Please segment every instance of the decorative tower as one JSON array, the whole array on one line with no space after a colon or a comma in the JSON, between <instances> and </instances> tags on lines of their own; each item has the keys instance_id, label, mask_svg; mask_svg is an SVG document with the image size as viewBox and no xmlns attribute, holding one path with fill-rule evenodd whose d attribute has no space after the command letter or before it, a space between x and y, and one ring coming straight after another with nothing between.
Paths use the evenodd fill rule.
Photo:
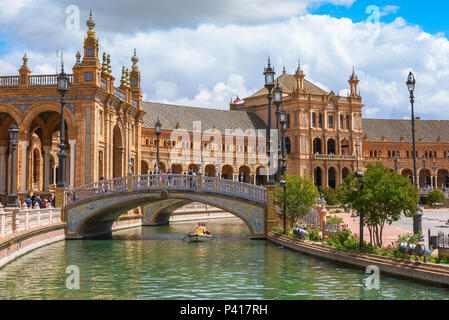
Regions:
<instances>
[{"instance_id":1,"label":"decorative tower","mask_svg":"<svg viewBox=\"0 0 449 320\"><path fill-rule=\"evenodd\" d=\"M99 44L98 40L95 35L95 22L92 16L92 11L91 9L89 19L85 22L88 28L87 35L84 40L84 53L83 58L78 68L74 68L74 73L75 81L82 85L92 85L100 87L101 85L101 70L102 72L101 64L99 58Z\"/></svg>"},{"instance_id":2,"label":"decorative tower","mask_svg":"<svg viewBox=\"0 0 449 320\"><path fill-rule=\"evenodd\" d=\"M19 69L19 76L20 80L19 83L19 87L27 87L29 83L29 76L31 72L31 71L27 64L28 58L25 52L23 59L23 64Z\"/></svg>"},{"instance_id":3,"label":"decorative tower","mask_svg":"<svg viewBox=\"0 0 449 320\"><path fill-rule=\"evenodd\" d=\"M358 90L358 85L359 81L357 76L355 73L355 69L353 66L353 72L348 81L348 82L350 85L350 96L353 97L359 97Z\"/></svg>"},{"instance_id":4,"label":"decorative tower","mask_svg":"<svg viewBox=\"0 0 449 320\"><path fill-rule=\"evenodd\" d=\"M142 97L141 84L141 75L137 64L139 60L137 56L136 55L136 49L134 49L134 55L131 59L132 63L133 63L131 71L129 81L130 79L130 85L132 93L132 97L136 100L137 100L138 108L140 110L142 110L141 101Z\"/></svg>"},{"instance_id":5,"label":"decorative tower","mask_svg":"<svg viewBox=\"0 0 449 320\"><path fill-rule=\"evenodd\" d=\"M305 75L300 65L300 61L298 59L298 66L295 72L295 74L294 76L297 82L297 93L304 93L304 81Z\"/></svg>"}]
</instances>

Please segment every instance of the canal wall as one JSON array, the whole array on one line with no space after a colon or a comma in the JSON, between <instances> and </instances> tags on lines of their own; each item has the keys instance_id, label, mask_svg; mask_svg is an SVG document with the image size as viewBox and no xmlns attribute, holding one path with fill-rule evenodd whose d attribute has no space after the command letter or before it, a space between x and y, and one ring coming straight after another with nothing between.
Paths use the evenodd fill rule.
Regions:
<instances>
[{"instance_id":1,"label":"canal wall","mask_svg":"<svg viewBox=\"0 0 449 320\"><path fill-rule=\"evenodd\" d=\"M408 260L385 257L369 254L363 254L330 247L319 244L301 240L293 239L283 235L274 234L273 232L268 232L267 239L271 242L302 253L362 268L365 270L367 266L374 265L378 267L379 271L392 275L409 278L421 281L424 281L447 286L449 286L449 266L419 262Z\"/></svg>"},{"instance_id":2,"label":"canal wall","mask_svg":"<svg viewBox=\"0 0 449 320\"><path fill-rule=\"evenodd\" d=\"M11 261L27 253L40 247L65 239L65 223L59 223L40 227L16 233L5 238L0 239L0 269L2 267Z\"/></svg>"},{"instance_id":3,"label":"canal wall","mask_svg":"<svg viewBox=\"0 0 449 320\"><path fill-rule=\"evenodd\" d=\"M120 217L112 224L111 229L113 231L131 228L138 227L142 225L142 215L136 215L132 216L128 216Z\"/></svg>"}]
</instances>

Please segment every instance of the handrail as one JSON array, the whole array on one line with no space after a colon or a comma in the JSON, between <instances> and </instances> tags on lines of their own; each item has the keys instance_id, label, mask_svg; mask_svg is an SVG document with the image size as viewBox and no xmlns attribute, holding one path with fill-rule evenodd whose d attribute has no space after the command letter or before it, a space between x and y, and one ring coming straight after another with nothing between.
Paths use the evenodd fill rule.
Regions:
<instances>
[{"instance_id":1,"label":"handrail","mask_svg":"<svg viewBox=\"0 0 449 320\"><path fill-rule=\"evenodd\" d=\"M19 76L0 76L0 87L18 87L19 85Z\"/></svg>"},{"instance_id":2,"label":"handrail","mask_svg":"<svg viewBox=\"0 0 449 320\"><path fill-rule=\"evenodd\" d=\"M57 85L57 81L58 75L30 75L29 78L29 86L55 86ZM73 84L73 76L72 74L68 74L69 80L69 84Z\"/></svg>"},{"instance_id":3,"label":"handrail","mask_svg":"<svg viewBox=\"0 0 449 320\"><path fill-rule=\"evenodd\" d=\"M168 190L198 192L213 193L222 194L256 202L257 203L265 204L267 191L264 187L215 177L199 176L176 174L148 174L144 175L127 176L91 183L65 191L65 201L66 205L70 205L79 202L110 194L125 192L142 191Z\"/></svg>"}]
</instances>

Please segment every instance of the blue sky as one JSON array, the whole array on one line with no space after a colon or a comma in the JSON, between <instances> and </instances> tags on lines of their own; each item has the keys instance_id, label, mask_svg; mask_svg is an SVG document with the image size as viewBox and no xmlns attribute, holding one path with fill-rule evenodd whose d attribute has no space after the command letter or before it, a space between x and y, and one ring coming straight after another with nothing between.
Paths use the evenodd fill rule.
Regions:
<instances>
[{"instance_id":1,"label":"blue sky","mask_svg":"<svg viewBox=\"0 0 449 320\"><path fill-rule=\"evenodd\" d=\"M236 96L245 98L263 87L263 71L269 54L278 76L284 64L288 73L294 73L299 58L308 80L328 91L345 96L349 86L347 82L354 65L359 79L365 117L405 118L410 116L410 109L405 81L409 71L413 71L417 79L416 98L416 114L424 119L449 119L449 40L449 21L446 17L449 7L447 1L387 0L189 0L126 0L93 1L89 0L2 0L0 12L0 75L16 74L25 51L33 74L55 73L56 51L64 47L65 66L74 65L77 50L81 52L89 10L93 8L96 33L100 43L100 51L111 55L113 74L116 79L120 79L122 66L131 67L131 57L136 47L142 78L142 89L146 100L201 107L228 109L230 99ZM74 4L79 10L79 28L71 29L67 27L67 9ZM365 11L372 4L380 9L380 25L375 25L366 21L371 14ZM16 21L26 21L18 29Z\"/></svg>"},{"instance_id":2,"label":"blue sky","mask_svg":"<svg viewBox=\"0 0 449 320\"><path fill-rule=\"evenodd\" d=\"M421 26L427 32L434 34L440 32L444 33L446 37L449 35L449 20L447 16L449 9L449 2L446 0L434 0L430 1L408 0L356 0L354 4L350 6L336 6L332 4L322 4L319 8L310 10L314 14L326 14L338 18L349 18L356 22L360 22L367 19L366 8L371 5L376 5L381 9L390 6L398 7L397 11L381 17L380 22L390 23L398 17L406 19L408 23Z\"/></svg>"}]
</instances>

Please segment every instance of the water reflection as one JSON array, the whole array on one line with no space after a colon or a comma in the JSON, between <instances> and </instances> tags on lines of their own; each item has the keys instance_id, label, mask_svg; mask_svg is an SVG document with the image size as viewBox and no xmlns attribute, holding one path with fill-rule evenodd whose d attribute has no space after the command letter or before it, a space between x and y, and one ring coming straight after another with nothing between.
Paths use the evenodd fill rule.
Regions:
<instances>
[{"instance_id":1,"label":"water reflection","mask_svg":"<svg viewBox=\"0 0 449 320\"><path fill-rule=\"evenodd\" d=\"M449 289L416 284L412 281L388 277L381 274L381 289L368 291L365 287L366 274L362 270L348 268L329 262L300 254L264 241L247 240L248 227L237 219L226 219L207 222L208 228L221 240L204 243L189 243L180 241L197 223L179 223L161 227L144 227L115 232L107 239L86 240L59 242L34 251L9 264L0 270L0 299L7 299L342 299L449 299ZM81 275L79 290L68 290L65 286L67 265L78 265Z\"/></svg>"}]
</instances>

